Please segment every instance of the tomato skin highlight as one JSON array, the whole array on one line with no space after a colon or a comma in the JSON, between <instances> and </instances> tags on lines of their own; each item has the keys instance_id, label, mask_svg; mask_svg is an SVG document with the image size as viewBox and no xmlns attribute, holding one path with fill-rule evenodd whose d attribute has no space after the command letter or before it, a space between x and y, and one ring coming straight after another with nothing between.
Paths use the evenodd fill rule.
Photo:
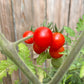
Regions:
<instances>
[{"instance_id":1,"label":"tomato skin highlight","mask_svg":"<svg viewBox=\"0 0 84 84\"><path fill-rule=\"evenodd\" d=\"M53 33L53 37L51 47L57 50L63 46L65 42L65 40L64 36L60 33L56 32L57 33Z\"/></svg>"},{"instance_id":2,"label":"tomato skin highlight","mask_svg":"<svg viewBox=\"0 0 84 84\"><path fill-rule=\"evenodd\" d=\"M34 40L34 41L39 47L46 48L49 46L50 46L50 45L52 41L52 33L50 29L46 27L40 27L36 29L34 33L34 38L33 36Z\"/></svg>"},{"instance_id":3,"label":"tomato skin highlight","mask_svg":"<svg viewBox=\"0 0 84 84\"><path fill-rule=\"evenodd\" d=\"M38 46L38 45L34 43L33 45L33 49L37 54L41 54L42 52L46 50L46 48L42 48Z\"/></svg>"},{"instance_id":4,"label":"tomato skin highlight","mask_svg":"<svg viewBox=\"0 0 84 84\"><path fill-rule=\"evenodd\" d=\"M33 35L35 33L31 31L26 31L25 33L24 31L23 38L29 36ZM25 40L25 43L30 44L34 43L33 42L33 37L27 40Z\"/></svg>"},{"instance_id":5,"label":"tomato skin highlight","mask_svg":"<svg viewBox=\"0 0 84 84\"><path fill-rule=\"evenodd\" d=\"M61 48L57 50L52 48L49 49L49 52L52 58L59 58L63 56L63 54L59 54L59 53L64 51L64 47L62 46Z\"/></svg>"}]
</instances>

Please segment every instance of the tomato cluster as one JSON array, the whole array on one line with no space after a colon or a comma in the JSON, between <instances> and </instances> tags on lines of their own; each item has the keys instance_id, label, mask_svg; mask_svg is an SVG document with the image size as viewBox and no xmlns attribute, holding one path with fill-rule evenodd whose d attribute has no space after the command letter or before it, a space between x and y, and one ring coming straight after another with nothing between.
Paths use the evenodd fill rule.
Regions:
<instances>
[{"instance_id":1,"label":"tomato cluster","mask_svg":"<svg viewBox=\"0 0 84 84\"><path fill-rule=\"evenodd\" d=\"M53 33L49 28L45 27L40 27L36 29L35 32L30 31L26 31L23 35L23 37L27 37L28 36L33 35L33 37L25 41L26 43L31 44L33 43L33 50L38 54L42 53L43 52L48 49L49 49L50 56L53 58L59 58L63 55L59 53L64 51L64 47L63 46L65 42L65 38L64 38L63 34L59 33L60 32L55 32Z\"/></svg>"}]
</instances>

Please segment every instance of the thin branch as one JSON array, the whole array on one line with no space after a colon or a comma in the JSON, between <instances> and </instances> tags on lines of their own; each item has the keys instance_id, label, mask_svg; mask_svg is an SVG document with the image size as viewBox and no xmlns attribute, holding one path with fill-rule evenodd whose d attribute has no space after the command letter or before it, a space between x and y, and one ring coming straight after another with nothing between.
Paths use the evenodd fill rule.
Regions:
<instances>
[{"instance_id":1,"label":"thin branch","mask_svg":"<svg viewBox=\"0 0 84 84\"><path fill-rule=\"evenodd\" d=\"M63 63L60 67L55 75L52 79L48 84L59 84L59 83L64 75L67 71L72 63L75 59L80 50L84 44L84 30L81 35L80 36L80 37L75 45L71 51L69 55L68 57L67 55L67 57Z\"/></svg>"},{"instance_id":2,"label":"thin branch","mask_svg":"<svg viewBox=\"0 0 84 84\"><path fill-rule=\"evenodd\" d=\"M17 51L16 50L16 45L15 47L14 43L9 42L3 35L3 34L0 33L0 43L1 51L4 55L8 57L19 67L28 79L30 79L33 83L34 84L41 84L37 77L32 73L28 67L21 59L18 55ZM16 43L18 43L22 41L21 39L19 42Z\"/></svg>"},{"instance_id":3,"label":"thin branch","mask_svg":"<svg viewBox=\"0 0 84 84\"><path fill-rule=\"evenodd\" d=\"M34 36L32 35L27 37L26 37L16 41L17 42L12 43L15 45L17 45L22 42L31 38L32 37Z\"/></svg>"}]
</instances>

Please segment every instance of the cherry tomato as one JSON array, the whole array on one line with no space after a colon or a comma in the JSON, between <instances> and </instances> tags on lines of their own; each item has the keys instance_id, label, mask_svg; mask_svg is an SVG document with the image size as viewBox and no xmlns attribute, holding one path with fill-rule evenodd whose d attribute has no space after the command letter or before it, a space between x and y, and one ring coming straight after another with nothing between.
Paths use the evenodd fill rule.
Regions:
<instances>
[{"instance_id":1,"label":"cherry tomato","mask_svg":"<svg viewBox=\"0 0 84 84\"><path fill-rule=\"evenodd\" d=\"M57 33L53 33L53 37L51 47L57 50L63 46L65 42L65 40L64 36L60 33L56 32Z\"/></svg>"},{"instance_id":2,"label":"cherry tomato","mask_svg":"<svg viewBox=\"0 0 84 84\"><path fill-rule=\"evenodd\" d=\"M46 48L49 46L50 46L50 45L52 41L52 33L50 29L46 27L40 27L36 29L34 33L34 38L33 36L34 40L34 41L39 47Z\"/></svg>"},{"instance_id":3,"label":"cherry tomato","mask_svg":"<svg viewBox=\"0 0 84 84\"><path fill-rule=\"evenodd\" d=\"M25 33L24 31L23 38L29 36L33 35L34 33L31 31L26 31ZM33 42L33 37L25 41L25 43L30 44L34 43Z\"/></svg>"},{"instance_id":4,"label":"cherry tomato","mask_svg":"<svg viewBox=\"0 0 84 84\"><path fill-rule=\"evenodd\" d=\"M38 45L34 43L33 46L33 50L38 54L39 54L46 50L46 48L42 48L38 46Z\"/></svg>"},{"instance_id":5,"label":"cherry tomato","mask_svg":"<svg viewBox=\"0 0 84 84\"><path fill-rule=\"evenodd\" d=\"M59 54L59 53L64 51L64 47L59 48L61 49L56 50L52 48L49 49L49 52L52 58L59 58L63 56L63 54Z\"/></svg>"}]
</instances>

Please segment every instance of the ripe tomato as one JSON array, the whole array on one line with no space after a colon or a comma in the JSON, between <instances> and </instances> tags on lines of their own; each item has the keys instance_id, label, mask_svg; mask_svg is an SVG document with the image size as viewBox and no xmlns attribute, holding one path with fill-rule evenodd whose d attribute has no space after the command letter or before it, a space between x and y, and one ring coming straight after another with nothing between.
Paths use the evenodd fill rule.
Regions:
<instances>
[{"instance_id":1,"label":"ripe tomato","mask_svg":"<svg viewBox=\"0 0 84 84\"><path fill-rule=\"evenodd\" d=\"M46 48L49 46L50 46L52 39L52 33L50 29L46 27L40 27L36 29L34 33L34 38L33 36L34 40L34 41L39 47Z\"/></svg>"},{"instance_id":2,"label":"ripe tomato","mask_svg":"<svg viewBox=\"0 0 84 84\"><path fill-rule=\"evenodd\" d=\"M64 51L64 47L59 48L61 49L56 50L52 48L49 49L49 54L50 52L51 57L55 58L59 58L63 56L63 54L59 54L59 53Z\"/></svg>"},{"instance_id":3,"label":"ripe tomato","mask_svg":"<svg viewBox=\"0 0 84 84\"><path fill-rule=\"evenodd\" d=\"M38 46L38 45L34 43L33 46L33 50L38 54L39 54L46 50L46 48L42 48Z\"/></svg>"},{"instance_id":4,"label":"ripe tomato","mask_svg":"<svg viewBox=\"0 0 84 84\"><path fill-rule=\"evenodd\" d=\"M25 33L24 31L23 38L29 36L33 35L34 33L31 31L26 31ZM25 43L30 44L34 43L33 42L33 37L25 41Z\"/></svg>"},{"instance_id":5,"label":"ripe tomato","mask_svg":"<svg viewBox=\"0 0 84 84\"><path fill-rule=\"evenodd\" d=\"M57 50L63 46L65 42L65 40L64 36L60 33L56 32L57 33L53 33L53 37L51 47Z\"/></svg>"}]
</instances>

